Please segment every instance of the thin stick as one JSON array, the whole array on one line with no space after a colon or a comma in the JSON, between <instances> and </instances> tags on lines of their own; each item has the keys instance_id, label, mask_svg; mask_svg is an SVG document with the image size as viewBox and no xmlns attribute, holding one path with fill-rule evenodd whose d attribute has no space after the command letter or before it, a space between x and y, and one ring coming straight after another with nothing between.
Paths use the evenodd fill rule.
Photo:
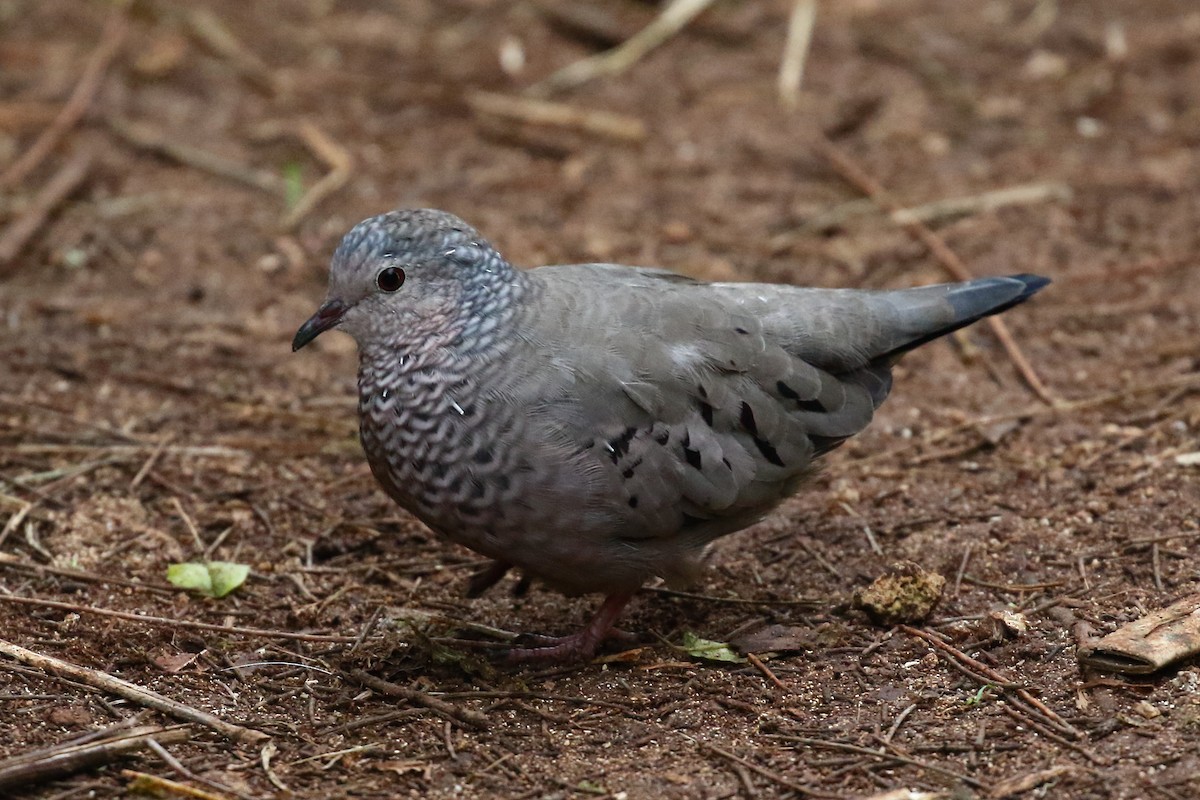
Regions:
<instances>
[{"instance_id":1,"label":"thin stick","mask_svg":"<svg viewBox=\"0 0 1200 800\"><path fill-rule=\"evenodd\" d=\"M121 48L129 29L129 22L125 13L126 3L115 3L106 20L99 43L87 61L82 74L72 93L54 120L42 133L34 143L0 178L0 190L15 186L36 169L70 129L80 121L94 100L109 66Z\"/></svg>"},{"instance_id":2,"label":"thin stick","mask_svg":"<svg viewBox=\"0 0 1200 800\"><path fill-rule=\"evenodd\" d=\"M289 230L295 227L322 200L335 192L348 182L353 170L353 159L346 149L334 141L313 123L307 121L300 123L299 132L300 137L305 144L330 170L307 190L293 208L285 214L280 223L283 229Z\"/></svg>"},{"instance_id":3,"label":"thin stick","mask_svg":"<svg viewBox=\"0 0 1200 800\"><path fill-rule=\"evenodd\" d=\"M842 795L827 794L794 782L743 758L725 749L707 742L698 742L700 747L731 762L751 771L781 786L805 796L816 797L841 797Z\"/></svg>"},{"instance_id":4,"label":"thin stick","mask_svg":"<svg viewBox=\"0 0 1200 800\"><path fill-rule=\"evenodd\" d=\"M35 195L26 210L7 227L0 236L0 266L8 265L18 256L28 242L44 224L51 213L84 183L93 164L93 154L87 150L81 150L57 171L54 175Z\"/></svg>"},{"instance_id":5,"label":"thin stick","mask_svg":"<svg viewBox=\"0 0 1200 800\"><path fill-rule=\"evenodd\" d=\"M845 153L824 135L818 135L814 141L815 147L842 177L869 197L890 213L898 211L899 207L888 195L886 190ZM988 323L1026 384L1038 398L1051 407L1059 405L1061 401L1044 384L1012 336L1006 324L997 316L987 317ZM917 219L902 225L912 236L923 243L954 278L963 281L970 280L973 276L958 257L939 236Z\"/></svg>"},{"instance_id":6,"label":"thin stick","mask_svg":"<svg viewBox=\"0 0 1200 800\"><path fill-rule=\"evenodd\" d=\"M28 787L36 783L62 778L77 772L109 763L122 756L157 742L178 743L187 740L191 734L186 725L163 727L150 725L131 728L121 722L96 735L90 734L87 741L74 740L47 748L26 752L0 762L0 790Z\"/></svg>"},{"instance_id":7,"label":"thin stick","mask_svg":"<svg viewBox=\"0 0 1200 800\"><path fill-rule=\"evenodd\" d=\"M957 571L952 594L956 596L960 593L964 576L972 555L973 543L967 543Z\"/></svg>"},{"instance_id":8,"label":"thin stick","mask_svg":"<svg viewBox=\"0 0 1200 800\"><path fill-rule=\"evenodd\" d=\"M131 146L161 155L186 166L223 178L244 184L271 194L282 196L286 190L283 180L272 173L246 166L238 162L196 147L169 139L166 135L142 123L110 116L105 120L111 131Z\"/></svg>"},{"instance_id":9,"label":"thin stick","mask_svg":"<svg viewBox=\"0 0 1200 800\"><path fill-rule=\"evenodd\" d=\"M788 688L759 657L757 654L750 652L746 654L748 662L761 672L770 681L779 689L790 692Z\"/></svg>"},{"instance_id":10,"label":"thin stick","mask_svg":"<svg viewBox=\"0 0 1200 800\"><path fill-rule=\"evenodd\" d=\"M351 644L356 641L356 637L343 635L299 633L288 631L223 625L137 614L56 601L0 594L0 602L37 606L122 619L152 625L180 629L204 630L223 633L301 641Z\"/></svg>"},{"instance_id":11,"label":"thin stick","mask_svg":"<svg viewBox=\"0 0 1200 800\"><path fill-rule=\"evenodd\" d=\"M257 800L254 797L217 781L198 775L188 769L159 742L152 739L148 742L149 748L157 754L163 761L180 775L189 780L204 784L218 791L228 792L244 800Z\"/></svg>"},{"instance_id":12,"label":"thin stick","mask_svg":"<svg viewBox=\"0 0 1200 800\"><path fill-rule=\"evenodd\" d=\"M621 73L682 29L711 4L714 0L673 0L656 19L636 34L617 47L596 55L573 63L559 70L527 90L530 95L543 96L563 90L574 88L595 79Z\"/></svg>"},{"instance_id":13,"label":"thin stick","mask_svg":"<svg viewBox=\"0 0 1200 800\"><path fill-rule=\"evenodd\" d=\"M1041 701L1026 690L991 668L926 632L907 625L899 625L899 629L910 635L923 639L985 677L990 682L1005 689L1013 690L1017 697L1034 708L1059 730L1076 739L1081 738L1082 734Z\"/></svg>"},{"instance_id":14,"label":"thin stick","mask_svg":"<svg viewBox=\"0 0 1200 800\"><path fill-rule=\"evenodd\" d=\"M130 780L129 790L139 793L157 795L170 794L193 798L197 800L228 800L225 795L218 794L165 778L134 770L122 770L121 775Z\"/></svg>"},{"instance_id":15,"label":"thin stick","mask_svg":"<svg viewBox=\"0 0 1200 800\"><path fill-rule=\"evenodd\" d=\"M20 443L10 448L0 447L0 451L7 449L19 454L56 454L60 453L101 452L116 454L135 454L160 452L164 454L216 458L250 458L253 454L247 450L215 445L199 446L173 446L162 443L126 444L47 443Z\"/></svg>"},{"instance_id":16,"label":"thin stick","mask_svg":"<svg viewBox=\"0 0 1200 800\"><path fill-rule=\"evenodd\" d=\"M787 38L778 78L778 89L781 101L786 108L794 108L798 102L798 95L811 42L817 10L816 0L796 0L789 21Z\"/></svg>"},{"instance_id":17,"label":"thin stick","mask_svg":"<svg viewBox=\"0 0 1200 800\"><path fill-rule=\"evenodd\" d=\"M473 710L461 708L425 693L410 689L374 676L360 669L354 669L345 674L354 680L382 694L400 698L477 729L485 730L490 726L486 716Z\"/></svg>"},{"instance_id":18,"label":"thin stick","mask_svg":"<svg viewBox=\"0 0 1200 800\"><path fill-rule=\"evenodd\" d=\"M905 708L897 717L893 724L887 733L883 738L884 742L890 744L894 736L905 721L918 706L914 703Z\"/></svg>"},{"instance_id":19,"label":"thin stick","mask_svg":"<svg viewBox=\"0 0 1200 800\"><path fill-rule=\"evenodd\" d=\"M253 52L246 48L213 11L205 8L194 8L185 18L190 32L215 54L225 59L242 75L258 88L268 94L277 94L279 89L275 76L268 66Z\"/></svg>"},{"instance_id":20,"label":"thin stick","mask_svg":"<svg viewBox=\"0 0 1200 800\"><path fill-rule=\"evenodd\" d=\"M98 690L117 695L145 707L157 710L174 717L206 726L236 741L251 743L268 739L267 734L227 722L207 713L106 673L71 663L51 656L40 654L6 641L0 640L0 653L54 677L66 678L78 681Z\"/></svg>"},{"instance_id":21,"label":"thin stick","mask_svg":"<svg viewBox=\"0 0 1200 800\"><path fill-rule=\"evenodd\" d=\"M475 113L533 124L571 129L622 142L636 143L647 139L647 127L643 121L630 115L598 110L583 109L562 103L483 91L472 91L465 98L467 104Z\"/></svg>"},{"instance_id":22,"label":"thin stick","mask_svg":"<svg viewBox=\"0 0 1200 800\"><path fill-rule=\"evenodd\" d=\"M822 748L838 750L906 764L956 778L971 787L978 789L983 787L983 783L967 775L927 762L915 759L892 752L876 750L848 743L804 737L785 735L775 737L781 741L787 741Z\"/></svg>"}]
</instances>

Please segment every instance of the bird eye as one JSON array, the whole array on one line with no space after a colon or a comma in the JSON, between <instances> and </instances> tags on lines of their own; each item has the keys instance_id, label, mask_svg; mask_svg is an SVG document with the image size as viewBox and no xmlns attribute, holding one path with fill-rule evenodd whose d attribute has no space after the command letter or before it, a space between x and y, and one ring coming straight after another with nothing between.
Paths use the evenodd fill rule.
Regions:
<instances>
[{"instance_id":1,"label":"bird eye","mask_svg":"<svg viewBox=\"0 0 1200 800\"><path fill-rule=\"evenodd\" d=\"M394 292L401 288L405 280L405 273L402 269L393 267L388 267L379 272L377 279L377 285L380 290L386 292Z\"/></svg>"}]
</instances>

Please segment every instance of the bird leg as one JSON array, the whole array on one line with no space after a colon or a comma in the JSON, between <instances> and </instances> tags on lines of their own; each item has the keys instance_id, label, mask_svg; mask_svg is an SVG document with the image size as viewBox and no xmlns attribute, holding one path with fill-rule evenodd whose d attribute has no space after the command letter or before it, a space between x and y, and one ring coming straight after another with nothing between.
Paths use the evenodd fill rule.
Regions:
<instances>
[{"instance_id":1,"label":"bird leg","mask_svg":"<svg viewBox=\"0 0 1200 800\"><path fill-rule=\"evenodd\" d=\"M480 596L502 579L512 567L508 563L498 560L493 560L490 564L473 573L468 580L466 594L467 598L476 598Z\"/></svg>"},{"instance_id":2,"label":"bird leg","mask_svg":"<svg viewBox=\"0 0 1200 800\"><path fill-rule=\"evenodd\" d=\"M512 648L507 654L506 659L509 664L558 663L590 660L604 640L618 634L613 627L615 622L632 597L634 592L617 592L609 595L594 616L585 627L573 634L561 637L540 637L541 646Z\"/></svg>"},{"instance_id":3,"label":"bird leg","mask_svg":"<svg viewBox=\"0 0 1200 800\"><path fill-rule=\"evenodd\" d=\"M466 593L467 598L477 598L490 589L506 575L512 568L510 564L494 559L491 563L471 575L468 581ZM527 573L523 573L511 593L513 597L523 597L527 592L531 583L531 576Z\"/></svg>"}]
</instances>

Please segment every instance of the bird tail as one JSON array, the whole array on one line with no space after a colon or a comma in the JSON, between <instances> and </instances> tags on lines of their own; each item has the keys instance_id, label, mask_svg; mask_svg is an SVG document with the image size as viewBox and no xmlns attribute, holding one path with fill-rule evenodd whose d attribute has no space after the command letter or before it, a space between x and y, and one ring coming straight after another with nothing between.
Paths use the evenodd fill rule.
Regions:
<instances>
[{"instance_id":1,"label":"bird tail","mask_svg":"<svg viewBox=\"0 0 1200 800\"><path fill-rule=\"evenodd\" d=\"M894 338L890 347L874 356L873 363L890 366L906 353L922 345L989 316L1002 312L1024 302L1051 282L1048 278L1030 274L1020 274L1004 277L981 278L961 283L921 287L885 294L897 324L894 330L903 331L898 343Z\"/></svg>"}]
</instances>

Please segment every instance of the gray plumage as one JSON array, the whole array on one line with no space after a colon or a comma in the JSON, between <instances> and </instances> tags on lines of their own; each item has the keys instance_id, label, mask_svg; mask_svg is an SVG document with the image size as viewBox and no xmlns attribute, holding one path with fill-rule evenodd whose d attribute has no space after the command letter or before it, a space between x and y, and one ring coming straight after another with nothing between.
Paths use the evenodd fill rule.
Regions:
<instances>
[{"instance_id":1,"label":"gray plumage","mask_svg":"<svg viewBox=\"0 0 1200 800\"><path fill-rule=\"evenodd\" d=\"M600 592L626 597L656 575L678 585L693 580L707 543L759 520L812 473L815 460L864 428L891 388L891 368L903 352L1023 301L1049 281L1022 275L895 291L832 290L745 283L704 283L661 270L594 264L516 270L469 225L444 211L395 211L363 221L346 235L333 258L327 304L296 335L297 348L335 324L358 341L361 436L373 473L391 497L437 532L486 556L511 564L567 593ZM390 290L398 273L404 285Z\"/></svg>"}]
</instances>

